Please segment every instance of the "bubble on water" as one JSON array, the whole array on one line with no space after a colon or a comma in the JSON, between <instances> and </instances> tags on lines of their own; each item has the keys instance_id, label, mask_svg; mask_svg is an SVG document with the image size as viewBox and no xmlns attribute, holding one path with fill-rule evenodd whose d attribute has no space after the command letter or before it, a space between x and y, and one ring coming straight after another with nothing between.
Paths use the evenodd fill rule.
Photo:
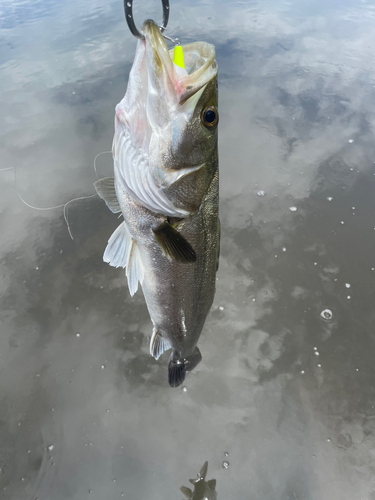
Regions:
<instances>
[{"instance_id":1,"label":"bubble on water","mask_svg":"<svg viewBox=\"0 0 375 500\"><path fill-rule=\"evenodd\" d=\"M229 463L228 461L223 461L222 466L224 469L228 469L230 464Z\"/></svg>"},{"instance_id":2,"label":"bubble on water","mask_svg":"<svg viewBox=\"0 0 375 500\"><path fill-rule=\"evenodd\" d=\"M286 252L287 248L286 250L286 247L283 247L282 250L284 252Z\"/></svg>"},{"instance_id":3,"label":"bubble on water","mask_svg":"<svg viewBox=\"0 0 375 500\"><path fill-rule=\"evenodd\" d=\"M316 350L314 354L317 356L318 356L321 354L317 351Z\"/></svg>"},{"instance_id":4,"label":"bubble on water","mask_svg":"<svg viewBox=\"0 0 375 500\"><path fill-rule=\"evenodd\" d=\"M293 212L296 212L297 211L297 207L293 206L288 208L290 209L289 210Z\"/></svg>"},{"instance_id":5,"label":"bubble on water","mask_svg":"<svg viewBox=\"0 0 375 500\"><path fill-rule=\"evenodd\" d=\"M182 389L183 392L187 392L187 388L184 386Z\"/></svg>"},{"instance_id":6,"label":"bubble on water","mask_svg":"<svg viewBox=\"0 0 375 500\"><path fill-rule=\"evenodd\" d=\"M332 201L333 199L333 197L327 197L328 202L329 201Z\"/></svg>"},{"instance_id":7,"label":"bubble on water","mask_svg":"<svg viewBox=\"0 0 375 500\"><path fill-rule=\"evenodd\" d=\"M261 197L264 197L266 193L262 190L261 190L257 192L257 195Z\"/></svg>"},{"instance_id":8,"label":"bubble on water","mask_svg":"<svg viewBox=\"0 0 375 500\"><path fill-rule=\"evenodd\" d=\"M54 449L54 445L52 444L48 446L48 450L51 451Z\"/></svg>"},{"instance_id":9,"label":"bubble on water","mask_svg":"<svg viewBox=\"0 0 375 500\"><path fill-rule=\"evenodd\" d=\"M24 476L23 478L22 476L21 481L24 482L25 480Z\"/></svg>"},{"instance_id":10,"label":"bubble on water","mask_svg":"<svg viewBox=\"0 0 375 500\"><path fill-rule=\"evenodd\" d=\"M104 369L105 367L105 365L103 363L101 366L101 369Z\"/></svg>"},{"instance_id":11,"label":"bubble on water","mask_svg":"<svg viewBox=\"0 0 375 500\"><path fill-rule=\"evenodd\" d=\"M330 442L331 441L330 438L327 438L327 442Z\"/></svg>"},{"instance_id":12,"label":"bubble on water","mask_svg":"<svg viewBox=\"0 0 375 500\"><path fill-rule=\"evenodd\" d=\"M349 283L345 283L345 287L348 288L352 287L351 286Z\"/></svg>"},{"instance_id":13,"label":"bubble on water","mask_svg":"<svg viewBox=\"0 0 375 500\"><path fill-rule=\"evenodd\" d=\"M321 318L327 321L331 320L333 318L333 314L331 310L329 309L324 309L320 314Z\"/></svg>"},{"instance_id":14,"label":"bubble on water","mask_svg":"<svg viewBox=\"0 0 375 500\"><path fill-rule=\"evenodd\" d=\"M229 456L229 453L228 452L224 452L224 456L227 457Z\"/></svg>"},{"instance_id":15,"label":"bubble on water","mask_svg":"<svg viewBox=\"0 0 375 500\"><path fill-rule=\"evenodd\" d=\"M110 413L110 409L106 409L107 414L109 411Z\"/></svg>"},{"instance_id":16,"label":"bubble on water","mask_svg":"<svg viewBox=\"0 0 375 500\"><path fill-rule=\"evenodd\" d=\"M312 348L316 351L317 349L317 347Z\"/></svg>"},{"instance_id":17,"label":"bubble on water","mask_svg":"<svg viewBox=\"0 0 375 500\"><path fill-rule=\"evenodd\" d=\"M76 337L80 337L80 333L78 331L76 334Z\"/></svg>"},{"instance_id":18,"label":"bubble on water","mask_svg":"<svg viewBox=\"0 0 375 500\"><path fill-rule=\"evenodd\" d=\"M351 296L349 295L348 294L347 299L351 299Z\"/></svg>"},{"instance_id":19,"label":"bubble on water","mask_svg":"<svg viewBox=\"0 0 375 500\"><path fill-rule=\"evenodd\" d=\"M340 221L340 222L342 225L346 223L344 221Z\"/></svg>"},{"instance_id":20,"label":"bubble on water","mask_svg":"<svg viewBox=\"0 0 375 500\"><path fill-rule=\"evenodd\" d=\"M220 305L219 310L223 311L225 309L223 308L225 307L221 306Z\"/></svg>"},{"instance_id":21,"label":"bubble on water","mask_svg":"<svg viewBox=\"0 0 375 500\"><path fill-rule=\"evenodd\" d=\"M353 139L349 139L348 142L350 144L351 144L355 141Z\"/></svg>"},{"instance_id":22,"label":"bubble on water","mask_svg":"<svg viewBox=\"0 0 375 500\"><path fill-rule=\"evenodd\" d=\"M318 368L322 368L320 367L323 365L319 364L317 366Z\"/></svg>"},{"instance_id":23,"label":"bubble on water","mask_svg":"<svg viewBox=\"0 0 375 500\"><path fill-rule=\"evenodd\" d=\"M301 370L300 372L302 375L305 374L305 370Z\"/></svg>"}]
</instances>

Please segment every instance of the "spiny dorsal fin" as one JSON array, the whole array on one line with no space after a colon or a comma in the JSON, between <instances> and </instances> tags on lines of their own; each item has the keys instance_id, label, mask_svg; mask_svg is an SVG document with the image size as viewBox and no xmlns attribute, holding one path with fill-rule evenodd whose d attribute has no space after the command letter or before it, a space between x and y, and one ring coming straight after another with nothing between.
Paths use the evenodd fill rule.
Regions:
<instances>
[{"instance_id":1,"label":"spiny dorsal fin","mask_svg":"<svg viewBox=\"0 0 375 500\"><path fill-rule=\"evenodd\" d=\"M170 258L184 263L196 261L196 255L194 250L188 241L176 230L167 222L164 222L153 230L154 235L156 240L166 256Z\"/></svg>"},{"instance_id":2,"label":"spiny dorsal fin","mask_svg":"<svg viewBox=\"0 0 375 500\"><path fill-rule=\"evenodd\" d=\"M169 340L162 337L158 331L154 328L150 343L150 352L153 357L157 360L163 353L164 352L168 350L172 347L170 342Z\"/></svg>"},{"instance_id":3,"label":"spiny dorsal fin","mask_svg":"<svg viewBox=\"0 0 375 500\"><path fill-rule=\"evenodd\" d=\"M115 189L114 182L114 178L104 178L95 182L94 185L98 195L104 200L108 207L113 213L117 213L121 212L121 208L118 201Z\"/></svg>"}]
</instances>

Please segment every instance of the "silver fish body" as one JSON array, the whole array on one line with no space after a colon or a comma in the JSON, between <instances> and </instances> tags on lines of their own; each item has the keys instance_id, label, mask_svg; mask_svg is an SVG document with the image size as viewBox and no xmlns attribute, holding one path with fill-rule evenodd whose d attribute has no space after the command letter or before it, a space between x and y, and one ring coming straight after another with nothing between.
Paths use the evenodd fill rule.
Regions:
<instances>
[{"instance_id":1,"label":"silver fish body","mask_svg":"<svg viewBox=\"0 0 375 500\"><path fill-rule=\"evenodd\" d=\"M116 109L115 134L113 146L114 166L114 186L106 179L95 184L98 192L114 212L122 212L124 220L111 237L104 255L104 260L117 267L126 267L130 294L134 294L140 282L154 327L150 347L151 354L157 359L165 350L172 349L168 370L169 384L175 388L183 382L186 372L191 370L202 360L197 343L214 298L219 246L219 220L218 216L219 188L217 142L217 69L212 45L201 43L185 46L185 55L190 72L184 72L174 66L160 31L152 21L147 21L144 26L145 41L138 42L137 52L129 80L127 93Z\"/></svg>"}]
</instances>

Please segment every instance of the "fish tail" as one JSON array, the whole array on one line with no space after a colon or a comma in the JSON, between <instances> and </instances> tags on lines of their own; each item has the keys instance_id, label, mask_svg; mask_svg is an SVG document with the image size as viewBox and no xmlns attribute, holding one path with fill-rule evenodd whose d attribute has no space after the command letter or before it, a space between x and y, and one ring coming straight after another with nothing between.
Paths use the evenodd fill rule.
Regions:
<instances>
[{"instance_id":1,"label":"fish tail","mask_svg":"<svg viewBox=\"0 0 375 500\"><path fill-rule=\"evenodd\" d=\"M168 370L168 380L171 387L177 387L182 384L185 379L186 373L194 369L199 363L202 359L202 356L197 346L195 348L192 354L183 360L177 359L176 361L174 358L174 353L172 353L169 361Z\"/></svg>"},{"instance_id":2,"label":"fish tail","mask_svg":"<svg viewBox=\"0 0 375 500\"><path fill-rule=\"evenodd\" d=\"M185 365L184 362L179 360L175 361L171 359L170 359L168 367L168 377L169 385L172 387L177 387L182 384L185 379L186 371Z\"/></svg>"},{"instance_id":3,"label":"fish tail","mask_svg":"<svg viewBox=\"0 0 375 500\"><path fill-rule=\"evenodd\" d=\"M202 356L200 350L196 346L193 352L190 356L186 358L184 363L186 370L187 371L191 371L199 364L202 359Z\"/></svg>"}]
</instances>

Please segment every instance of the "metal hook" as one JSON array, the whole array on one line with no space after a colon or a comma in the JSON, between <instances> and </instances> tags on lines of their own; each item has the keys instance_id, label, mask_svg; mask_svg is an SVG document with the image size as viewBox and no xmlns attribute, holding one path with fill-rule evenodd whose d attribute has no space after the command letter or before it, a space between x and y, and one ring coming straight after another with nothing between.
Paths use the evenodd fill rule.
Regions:
<instances>
[{"instance_id":1,"label":"metal hook","mask_svg":"<svg viewBox=\"0 0 375 500\"><path fill-rule=\"evenodd\" d=\"M136 37L140 39L144 39L144 36L140 33L136 27L134 22L132 8L133 0L124 0L125 17L129 28L132 34ZM161 0L163 9L163 20L162 25L158 27L163 34L167 26L169 18L169 0Z\"/></svg>"}]
</instances>

